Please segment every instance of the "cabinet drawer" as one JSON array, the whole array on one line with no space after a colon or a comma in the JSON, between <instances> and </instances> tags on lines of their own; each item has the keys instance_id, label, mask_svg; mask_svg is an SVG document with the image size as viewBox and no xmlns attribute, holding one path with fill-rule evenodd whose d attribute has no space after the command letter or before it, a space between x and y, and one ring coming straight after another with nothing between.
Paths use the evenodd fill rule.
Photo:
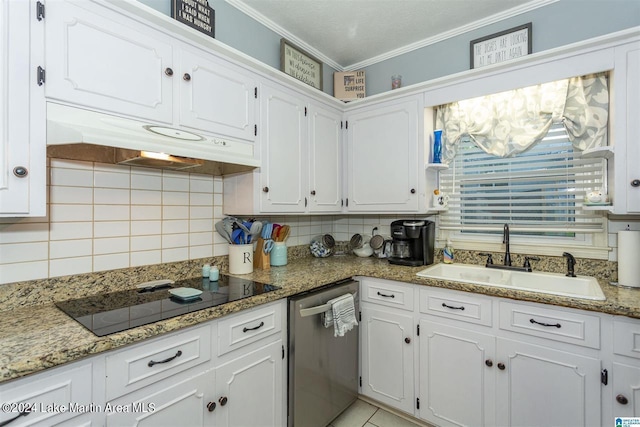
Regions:
<instances>
[{"instance_id":1,"label":"cabinet drawer","mask_svg":"<svg viewBox=\"0 0 640 427\"><path fill-rule=\"evenodd\" d=\"M78 408L87 407L93 403L92 392L92 363L85 362L81 365L73 368L65 367L55 369L51 371L11 382L0 388L0 402L4 403L15 404L15 408L9 407L10 411L3 410L0 414L0 425L15 417L22 411L31 410L26 416L22 416L7 425L13 426L38 425L52 425L79 414L77 408L74 413L72 405ZM66 412L58 411L54 408L66 408Z\"/></svg>"},{"instance_id":2,"label":"cabinet drawer","mask_svg":"<svg viewBox=\"0 0 640 427\"><path fill-rule=\"evenodd\" d=\"M600 317L576 313L563 310L518 304L501 301L499 305L500 312L499 317L500 329L511 331L593 348L600 348Z\"/></svg>"},{"instance_id":3,"label":"cabinet drawer","mask_svg":"<svg viewBox=\"0 0 640 427\"><path fill-rule=\"evenodd\" d=\"M631 357L640 359L640 321L624 320L615 319L613 323L614 333L613 343L614 349L614 353L619 355Z\"/></svg>"},{"instance_id":4,"label":"cabinet drawer","mask_svg":"<svg viewBox=\"0 0 640 427\"><path fill-rule=\"evenodd\" d=\"M414 311L414 289L413 285L399 283L372 279L365 279L361 281L361 300L364 301L410 311Z\"/></svg>"},{"instance_id":5,"label":"cabinet drawer","mask_svg":"<svg viewBox=\"0 0 640 427\"><path fill-rule=\"evenodd\" d=\"M218 355L220 356L236 349L260 340L271 335L281 332L282 328L282 319L283 311L281 302L227 317L220 320L218 326Z\"/></svg>"},{"instance_id":6,"label":"cabinet drawer","mask_svg":"<svg viewBox=\"0 0 640 427\"><path fill-rule=\"evenodd\" d=\"M420 312L422 313L488 326L492 326L492 303L491 299L469 295L464 295L453 292L434 291L430 289L420 289Z\"/></svg>"},{"instance_id":7,"label":"cabinet drawer","mask_svg":"<svg viewBox=\"0 0 640 427\"><path fill-rule=\"evenodd\" d=\"M208 361L211 359L211 326L207 325L176 334L168 337L154 340L122 351L118 351L106 357L106 395L107 401L120 396Z\"/></svg>"}]
</instances>

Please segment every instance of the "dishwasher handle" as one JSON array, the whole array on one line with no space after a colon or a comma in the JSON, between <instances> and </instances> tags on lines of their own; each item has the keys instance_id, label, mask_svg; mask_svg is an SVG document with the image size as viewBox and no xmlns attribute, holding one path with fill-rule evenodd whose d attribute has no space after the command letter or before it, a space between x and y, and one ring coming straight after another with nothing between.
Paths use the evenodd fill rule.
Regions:
<instances>
[{"instance_id":1,"label":"dishwasher handle","mask_svg":"<svg viewBox=\"0 0 640 427\"><path fill-rule=\"evenodd\" d=\"M321 314L331 309L331 305L329 304L324 304L317 306L308 308L300 309L300 316L303 317L307 317L319 314ZM357 301L358 293L357 292L353 293L354 301Z\"/></svg>"}]
</instances>

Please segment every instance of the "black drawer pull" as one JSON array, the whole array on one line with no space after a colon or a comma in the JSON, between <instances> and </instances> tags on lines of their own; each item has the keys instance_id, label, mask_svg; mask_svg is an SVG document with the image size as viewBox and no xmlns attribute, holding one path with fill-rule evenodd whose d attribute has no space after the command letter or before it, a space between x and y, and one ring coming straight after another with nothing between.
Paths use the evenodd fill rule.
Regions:
<instances>
[{"instance_id":1,"label":"black drawer pull","mask_svg":"<svg viewBox=\"0 0 640 427\"><path fill-rule=\"evenodd\" d=\"M536 324L547 327L552 327L561 328L561 324L557 323L555 324L551 324L539 322L531 318L529 323Z\"/></svg>"},{"instance_id":2,"label":"black drawer pull","mask_svg":"<svg viewBox=\"0 0 640 427\"><path fill-rule=\"evenodd\" d=\"M377 295L382 297L391 298L395 298L395 295L393 294L389 295L385 294L380 293L382 292L377 292Z\"/></svg>"},{"instance_id":3,"label":"black drawer pull","mask_svg":"<svg viewBox=\"0 0 640 427\"><path fill-rule=\"evenodd\" d=\"M156 361L152 360L148 362L148 366L151 367L152 367L157 364L162 364L167 363L173 360L182 355L182 351L179 350L175 355L164 360L160 361Z\"/></svg>"},{"instance_id":4,"label":"black drawer pull","mask_svg":"<svg viewBox=\"0 0 640 427\"><path fill-rule=\"evenodd\" d=\"M4 426L8 425L19 418L23 416L26 416L30 414L30 411L25 411L21 412L16 416L15 417L0 423L0 427L4 427Z\"/></svg>"},{"instance_id":5,"label":"black drawer pull","mask_svg":"<svg viewBox=\"0 0 640 427\"><path fill-rule=\"evenodd\" d=\"M256 330L264 326L264 322L262 320L259 325L255 327L251 328L246 328L248 327L243 328L243 333L245 333L249 331Z\"/></svg>"},{"instance_id":6,"label":"black drawer pull","mask_svg":"<svg viewBox=\"0 0 640 427\"><path fill-rule=\"evenodd\" d=\"M464 311L465 309L465 307L463 306L458 307L450 306L445 303L442 303L442 305L443 307L455 310L459 310Z\"/></svg>"}]
</instances>

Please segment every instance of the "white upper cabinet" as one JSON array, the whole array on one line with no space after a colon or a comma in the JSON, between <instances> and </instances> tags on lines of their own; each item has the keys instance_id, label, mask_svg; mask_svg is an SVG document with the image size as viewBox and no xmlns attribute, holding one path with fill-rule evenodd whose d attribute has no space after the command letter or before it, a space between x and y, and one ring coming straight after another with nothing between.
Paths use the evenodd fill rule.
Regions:
<instances>
[{"instance_id":1,"label":"white upper cabinet","mask_svg":"<svg viewBox=\"0 0 640 427\"><path fill-rule=\"evenodd\" d=\"M240 68L200 50L189 48L185 48L178 52L181 58L179 68L173 71L180 75L173 76L180 80L180 124L200 130L211 131L246 140L255 140L255 116L257 89L255 80Z\"/></svg>"},{"instance_id":2,"label":"white upper cabinet","mask_svg":"<svg viewBox=\"0 0 640 427\"><path fill-rule=\"evenodd\" d=\"M36 18L36 2L1 0L0 5L0 154L0 213L0 217L46 216L46 147L44 97L44 86L38 84L38 71L44 64L42 56L42 42L38 43L43 31L43 23Z\"/></svg>"},{"instance_id":3,"label":"white upper cabinet","mask_svg":"<svg viewBox=\"0 0 640 427\"><path fill-rule=\"evenodd\" d=\"M340 212L342 208L342 184L341 173L342 169L341 116L340 112L311 102L309 109L309 212Z\"/></svg>"},{"instance_id":4,"label":"white upper cabinet","mask_svg":"<svg viewBox=\"0 0 640 427\"><path fill-rule=\"evenodd\" d=\"M307 121L305 117L306 104L304 99L292 93L269 86L263 85L261 96L261 125L259 130L261 134L261 157L262 164L260 176L260 211L265 212L297 212L301 213L305 211L306 181L307 166L305 160L307 156L307 146L306 141Z\"/></svg>"},{"instance_id":5,"label":"white upper cabinet","mask_svg":"<svg viewBox=\"0 0 640 427\"><path fill-rule=\"evenodd\" d=\"M420 96L412 96L347 113L347 162L346 171L348 192L347 196L348 202L347 207L349 212L419 212L426 211L425 197L423 125L423 104Z\"/></svg>"},{"instance_id":6,"label":"white upper cabinet","mask_svg":"<svg viewBox=\"0 0 640 427\"><path fill-rule=\"evenodd\" d=\"M144 119L167 123L172 123L173 100L172 91L174 79L180 76L172 76L173 50L169 37L122 15L90 2L55 1L47 3L46 26L47 48L46 52L47 72L46 96L50 99L65 101L84 107L93 108Z\"/></svg>"},{"instance_id":7,"label":"white upper cabinet","mask_svg":"<svg viewBox=\"0 0 640 427\"><path fill-rule=\"evenodd\" d=\"M201 132L250 141L255 141L256 85L251 73L207 51L188 44L96 3L62 0L47 3L46 33L47 37L47 76L46 95L48 99L72 104L83 108L100 110L126 116L195 129Z\"/></svg>"},{"instance_id":8,"label":"white upper cabinet","mask_svg":"<svg viewBox=\"0 0 640 427\"><path fill-rule=\"evenodd\" d=\"M614 213L621 214L636 214L640 212L640 150L640 97L640 41L616 47L616 63L614 75L613 104L615 109L613 114L613 135L615 154L615 192L613 196Z\"/></svg>"}]
</instances>

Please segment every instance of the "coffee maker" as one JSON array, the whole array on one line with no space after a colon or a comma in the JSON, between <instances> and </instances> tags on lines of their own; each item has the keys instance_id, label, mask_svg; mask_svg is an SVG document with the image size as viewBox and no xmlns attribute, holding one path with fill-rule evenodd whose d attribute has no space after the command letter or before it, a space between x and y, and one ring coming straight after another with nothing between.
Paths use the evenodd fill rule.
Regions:
<instances>
[{"instance_id":1,"label":"coffee maker","mask_svg":"<svg viewBox=\"0 0 640 427\"><path fill-rule=\"evenodd\" d=\"M392 239L391 248L391 253L388 260L392 264L411 266L417 266L434 264L434 256L435 226L434 221L422 220L397 220L392 222L390 227Z\"/></svg>"}]
</instances>

